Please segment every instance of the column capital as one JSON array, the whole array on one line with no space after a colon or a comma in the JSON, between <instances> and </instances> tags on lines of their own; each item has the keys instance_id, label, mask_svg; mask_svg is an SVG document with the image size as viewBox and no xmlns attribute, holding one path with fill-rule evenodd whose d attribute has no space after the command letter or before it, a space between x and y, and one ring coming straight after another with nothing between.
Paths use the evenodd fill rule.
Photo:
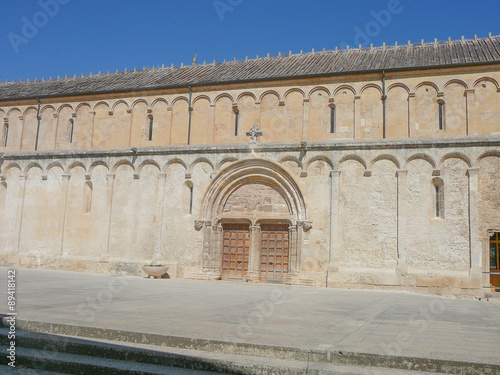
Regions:
<instances>
[{"instance_id":1,"label":"column capital","mask_svg":"<svg viewBox=\"0 0 500 375\"><path fill-rule=\"evenodd\" d=\"M199 231L203 228L205 224L205 220L194 220L194 226L195 230Z\"/></svg>"},{"instance_id":2,"label":"column capital","mask_svg":"<svg viewBox=\"0 0 500 375\"><path fill-rule=\"evenodd\" d=\"M302 227L305 232L309 231L312 227L312 221L299 221L298 220L297 225Z\"/></svg>"},{"instance_id":3,"label":"column capital","mask_svg":"<svg viewBox=\"0 0 500 375\"><path fill-rule=\"evenodd\" d=\"M338 178L340 176L341 172L341 170L332 170L330 171L330 175L332 178L336 177Z\"/></svg>"},{"instance_id":4,"label":"column capital","mask_svg":"<svg viewBox=\"0 0 500 375\"><path fill-rule=\"evenodd\" d=\"M72 176L69 174L63 174L61 175L63 178L64 179L70 180L68 179Z\"/></svg>"},{"instance_id":5,"label":"column capital","mask_svg":"<svg viewBox=\"0 0 500 375\"><path fill-rule=\"evenodd\" d=\"M468 167L467 172L468 177L475 177L479 174L480 168L469 168Z\"/></svg>"},{"instance_id":6,"label":"column capital","mask_svg":"<svg viewBox=\"0 0 500 375\"><path fill-rule=\"evenodd\" d=\"M261 230L261 228L260 223L256 223L258 224L252 225L250 227L250 231L251 233L256 232L260 232Z\"/></svg>"},{"instance_id":7,"label":"column capital","mask_svg":"<svg viewBox=\"0 0 500 375\"><path fill-rule=\"evenodd\" d=\"M408 172L408 170L404 169L400 169L396 171L396 173L398 177L401 176L406 176Z\"/></svg>"}]
</instances>

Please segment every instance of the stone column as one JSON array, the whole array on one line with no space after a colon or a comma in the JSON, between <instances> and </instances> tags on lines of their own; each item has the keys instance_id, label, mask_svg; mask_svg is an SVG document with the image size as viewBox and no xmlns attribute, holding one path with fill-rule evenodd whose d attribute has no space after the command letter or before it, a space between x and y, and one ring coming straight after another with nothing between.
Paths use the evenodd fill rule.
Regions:
<instances>
[{"instance_id":1,"label":"stone column","mask_svg":"<svg viewBox=\"0 0 500 375\"><path fill-rule=\"evenodd\" d=\"M61 228L61 238L60 253L61 257L64 253L64 236L66 221L66 217L68 194L68 190L69 182L71 175L69 174L62 174L63 181L62 194L63 201L61 205L60 212L59 216L60 220L59 228Z\"/></svg>"},{"instance_id":2,"label":"stone column","mask_svg":"<svg viewBox=\"0 0 500 375\"><path fill-rule=\"evenodd\" d=\"M338 272L339 268L340 255L339 252L339 224L340 220L339 216L340 196L340 180L341 170L333 170L330 172L331 184L330 211L330 247L329 262L328 273L333 273Z\"/></svg>"},{"instance_id":3,"label":"stone column","mask_svg":"<svg viewBox=\"0 0 500 375\"><path fill-rule=\"evenodd\" d=\"M479 225L479 213L478 180L479 168L469 168L467 172L469 189L469 234L470 256L470 266L471 270L477 270L481 271L481 247L482 249L481 243Z\"/></svg>"},{"instance_id":4,"label":"stone column","mask_svg":"<svg viewBox=\"0 0 500 375\"><path fill-rule=\"evenodd\" d=\"M195 220L195 230L203 230L202 258L202 269L205 273L210 271L211 263L210 265L211 258L210 253L210 249L212 237L212 226L210 221Z\"/></svg>"},{"instance_id":5,"label":"stone column","mask_svg":"<svg viewBox=\"0 0 500 375\"><path fill-rule=\"evenodd\" d=\"M53 139L53 145L52 149L55 150L56 150L57 142L57 136L59 125L59 117L58 113L54 113L53 115L55 123L55 129Z\"/></svg>"},{"instance_id":6,"label":"stone column","mask_svg":"<svg viewBox=\"0 0 500 375\"><path fill-rule=\"evenodd\" d=\"M165 182L166 184L166 173L158 173L158 186L157 203L157 207L156 218L157 216L155 231L156 236L155 241L155 247L153 259L153 262L162 260L162 232L163 228L164 208Z\"/></svg>"},{"instance_id":7,"label":"stone column","mask_svg":"<svg viewBox=\"0 0 500 375\"><path fill-rule=\"evenodd\" d=\"M466 102L466 135L473 135L475 134L474 111L474 97L475 89L467 89L465 90Z\"/></svg>"},{"instance_id":8,"label":"stone column","mask_svg":"<svg viewBox=\"0 0 500 375\"><path fill-rule=\"evenodd\" d=\"M360 106L360 102L361 96L359 95L355 95L354 98L354 117L353 134L353 138L356 139L360 139L361 137L361 125Z\"/></svg>"},{"instance_id":9,"label":"stone column","mask_svg":"<svg viewBox=\"0 0 500 375\"><path fill-rule=\"evenodd\" d=\"M168 106L167 109L169 120L168 119L169 129L166 130L167 137L165 145L171 145L172 141L171 142L172 138L173 120L173 110L172 106Z\"/></svg>"},{"instance_id":10,"label":"stone column","mask_svg":"<svg viewBox=\"0 0 500 375\"><path fill-rule=\"evenodd\" d=\"M113 195L115 175L114 173L110 173L106 175L106 179L107 185L106 190L108 201L108 216L106 232L107 234L106 241L103 245L103 251L100 255L100 261L107 261L109 258L110 243L111 223L112 217Z\"/></svg>"},{"instance_id":11,"label":"stone column","mask_svg":"<svg viewBox=\"0 0 500 375\"><path fill-rule=\"evenodd\" d=\"M129 139L128 146L131 147L133 146L132 142L133 126L133 120L132 111L131 109L127 109L127 111L126 111L129 116Z\"/></svg>"},{"instance_id":12,"label":"stone column","mask_svg":"<svg viewBox=\"0 0 500 375\"><path fill-rule=\"evenodd\" d=\"M410 138L414 136L416 124L416 104L415 93L409 93L408 96L408 109L409 113L408 128L408 137Z\"/></svg>"},{"instance_id":13,"label":"stone column","mask_svg":"<svg viewBox=\"0 0 500 375\"><path fill-rule=\"evenodd\" d=\"M405 252L406 248L405 238L407 217L407 210L406 210L408 198L407 183L407 176L408 170L399 170L396 172L397 178L397 249L398 263L397 267L400 273L406 274L407 270L406 260L406 256Z\"/></svg>"},{"instance_id":14,"label":"stone column","mask_svg":"<svg viewBox=\"0 0 500 375\"><path fill-rule=\"evenodd\" d=\"M28 175L20 175L20 186L18 200L16 220L17 246L17 254L19 254L20 250L21 243L22 225L24 210L25 197L27 180Z\"/></svg>"},{"instance_id":15,"label":"stone column","mask_svg":"<svg viewBox=\"0 0 500 375\"><path fill-rule=\"evenodd\" d=\"M248 279L252 281L259 281L260 262L261 248L261 229L260 224L250 225L250 239L249 260Z\"/></svg>"},{"instance_id":16,"label":"stone column","mask_svg":"<svg viewBox=\"0 0 500 375\"><path fill-rule=\"evenodd\" d=\"M209 124L210 124L208 131L207 141L213 143L211 144L215 144L215 137L216 131L215 126L215 104L210 104L209 108L210 114L210 120Z\"/></svg>"},{"instance_id":17,"label":"stone column","mask_svg":"<svg viewBox=\"0 0 500 375\"><path fill-rule=\"evenodd\" d=\"M21 127L19 141L19 148L17 150L21 151L22 149L22 141L24 133L24 118L21 114L21 116L19 116L20 125Z\"/></svg>"},{"instance_id":18,"label":"stone column","mask_svg":"<svg viewBox=\"0 0 500 375\"><path fill-rule=\"evenodd\" d=\"M308 140L309 116L310 118L310 102L309 98L304 98L303 101L303 114L302 135L302 140Z\"/></svg>"},{"instance_id":19,"label":"stone column","mask_svg":"<svg viewBox=\"0 0 500 375\"><path fill-rule=\"evenodd\" d=\"M300 246L298 238L298 224L289 226L289 270L292 276L298 273L300 269L300 251L299 246Z\"/></svg>"},{"instance_id":20,"label":"stone column","mask_svg":"<svg viewBox=\"0 0 500 375\"><path fill-rule=\"evenodd\" d=\"M223 231L223 227L220 223L212 226L212 238L210 242L210 270L212 278L220 278L222 275L221 263L222 261Z\"/></svg>"},{"instance_id":21,"label":"stone column","mask_svg":"<svg viewBox=\"0 0 500 375\"><path fill-rule=\"evenodd\" d=\"M90 110L89 115L91 119L91 123L90 142L90 147L91 149L95 148L94 135L95 126L95 122L96 112L95 111L91 111Z\"/></svg>"}]
</instances>

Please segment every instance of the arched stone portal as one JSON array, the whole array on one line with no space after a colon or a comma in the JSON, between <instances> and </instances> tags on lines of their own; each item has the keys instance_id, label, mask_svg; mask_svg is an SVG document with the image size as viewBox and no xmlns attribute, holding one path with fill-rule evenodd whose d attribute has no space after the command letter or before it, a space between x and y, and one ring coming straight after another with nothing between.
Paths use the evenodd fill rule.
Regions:
<instances>
[{"instance_id":1,"label":"arched stone portal","mask_svg":"<svg viewBox=\"0 0 500 375\"><path fill-rule=\"evenodd\" d=\"M300 267L301 243L302 231L310 229L310 224L307 220L304 198L297 183L289 173L279 165L264 159L250 159L237 162L219 172L208 187L204 197L199 220L195 221L196 230L204 230L203 253L203 271L208 278L234 278L255 281L280 282L288 282L299 273Z\"/></svg>"}]
</instances>

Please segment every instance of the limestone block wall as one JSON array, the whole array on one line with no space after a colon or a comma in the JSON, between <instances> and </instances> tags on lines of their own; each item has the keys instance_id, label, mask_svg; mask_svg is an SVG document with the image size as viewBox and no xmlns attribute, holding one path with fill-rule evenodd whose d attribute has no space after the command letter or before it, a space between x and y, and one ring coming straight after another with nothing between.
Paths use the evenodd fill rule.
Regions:
<instances>
[{"instance_id":1,"label":"limestone block wall","mask_svg":"<svg viewBox=\"0 0 500 375\"><path fill-rule=\"evenodd\" d=\"M488 245L489 234L500 229L500 139L490 136L472 138L442 138L438 140L353 141L346 143L312 142L306 143L263 143L255 145L166 147L76 152L7 152L3 155L0 178L0 258L3 265L140 274L140 265L157 261L171 265L170 277L206 278L204 268L204 231L197 227L197 221L209 219L202 216L208 188L217 176L256 160L265 164L279 166L282 176L295 184L305 204L306 218L312 227L308 230L300 228L297 283L344 287L389 288L458 295L481 295L482 273L489 268ZM254 189L244 185L235 194L236 200L229 199L224 207L237 217L239 213L251 211L256 217L287 217L287 196L276 196L276 190ZM440 195L436 194L436 185L440 186Z\"/></svg>"},{"instance_id":2,"label":"limestone block wall","mask_svg":"<svg viewBox=\"0 0 500 375\"><path fill-rule=\"evenodd\" d=\"M319 141L374 140L384 138L382 74L365 74L282 81L195 87L191 104L187 90L175 89L151 92L142 92L48 99L43 99L39 114L36 101L6 102L0 104L0 117L2 121L0 151L34 151L123 148L128 147L148 147L172 145L196 145L246 143L245 133L256 123L264 132L263 142ZM490 66L404 72L388 72L386 82L385 139L403 138L454 137L496 134L500 132L500 75L498 67ZM191 117L191 133L189 127Z\"/></svg>"}]
</instances>

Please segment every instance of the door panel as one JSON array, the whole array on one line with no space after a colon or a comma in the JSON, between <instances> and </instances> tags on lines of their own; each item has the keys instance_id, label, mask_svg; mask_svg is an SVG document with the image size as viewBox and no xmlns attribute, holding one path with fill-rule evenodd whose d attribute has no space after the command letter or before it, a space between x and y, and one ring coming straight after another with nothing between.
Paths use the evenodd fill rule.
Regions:
<instances>
[{"instance_id":1,"label":"door panel","mask_svg":"<svg viewBox=\"0 0 500 375\"><path fill-rule=\"evenodd\" d=\"M250 243L249 224L223 224L223 242L222 265L222 278L241 278L248 273L249 251Z\"/></svg>"},{"instance_id":2,"label":"door panel","mask_svg":"<svg viewBox=\"0 0 500 375\"><path fill-rule=\"evenodd\" d=\"M288 225L284 224L261 224L261 257L260 276L262 281L277 282L283 282L288 272L289 260L289 236Z\"/></svg>"}]
</instances>

